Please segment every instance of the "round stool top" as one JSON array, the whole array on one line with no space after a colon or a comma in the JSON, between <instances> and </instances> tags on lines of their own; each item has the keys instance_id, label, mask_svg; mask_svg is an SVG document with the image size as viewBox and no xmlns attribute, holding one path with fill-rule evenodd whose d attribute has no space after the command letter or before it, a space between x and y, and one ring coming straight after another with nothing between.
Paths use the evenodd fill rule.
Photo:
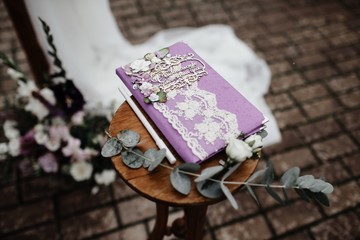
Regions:
<instances>
[{"instance_id":1,"label":"round stool top","mask_svg":"<svg viewBox=\"0 0 360 240\"><path fill-rule=\"evenodd\" d=\"M144 168L132 169L123 164L120 154L112 158L113 163L125 183L141 195L153 201L173 206L191 206L204 204L209 205L217 202L223 199L209 199L202 196L198 193L194 182L192 182L192 188L188 196L186 196L179 193L171 186L170 179L171 170L160 166L151 172ZM122 130L132 130L138 132L141 137L140 142L138 146L143 152L151 148L157 148L155 143L141 122L127 103L125 101L119 108L115 114L110 124L109 131L111 136L116 136L116 134ZM247 160L242 164L238 170L227 179L229 181L245 181L254 171L258 163L258 160ZM224 152L217 154L201 164L201 169L217 165L221 159L226 160L227 156ZM174 165L170 165L166 159L162 162L165 164L174 167L183 162L174 150L173 153L177 159L176 163ZM235 185L228 185L228 188L233 192L241 186ZM190 176L193 181L194 177Z\"/></svg>"}]
</instances>

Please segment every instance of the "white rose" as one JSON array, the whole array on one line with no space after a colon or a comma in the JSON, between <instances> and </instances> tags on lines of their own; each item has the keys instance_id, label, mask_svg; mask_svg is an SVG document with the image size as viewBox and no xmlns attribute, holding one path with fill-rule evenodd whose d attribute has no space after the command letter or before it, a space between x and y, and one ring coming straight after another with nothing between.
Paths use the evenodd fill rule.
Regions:
<instances>
[{"instance_id":1,"label":"white rose","mask_svg":"<svg viewBox=\"0 0 360 240\"><path fill-rule=\"evenodd\" d=\"M149 67L151 63L150 61L147 61L143 59L140 59L136 60L130 64L130 67L134 73L136 73L142 71L148 71L149 69Z\"/></svg>"},{"instance_id":2,"label":"white rose","mask_svg":"<svg viewBox=\"0 0 360 240\"><path fill-rule=\"evenodd\" d=\"M77 181L83 181L91 178L91 173L92 175L93 168L92 164L89 163L85 161L79 161L71 164L70 169L70 173L73 178Z\"/></svg>"},{"instance_id":3,"label":"white rose","mask_svg":"<svg viewBox=\"0 0 360 240\"><path fill-rule=\"evenodd\" d=\"M99 184L103 184L107 186L108 185L115 181L116 176L116 172L114 170L110 169L109 170L105 170L100 173L96 173L95 176L95 181Z\"/></svg>"},{"instance_id":4,"label":"white rose","mask_svg":"<svg viewBox=\"0 0 360 240\"><path fill-rule=\"evenodd\" d=\"M10 140L16 138L18 138L20 136L20 132L14 127L18 124L14 121L10 120L6 120L3 126L4 133L6 137Z\"/></svg>"},{"instance_id":5,"label":"white rose","mask_svg":"<svg viewBox=\"0 0 360 240\"><path fill-rule=\"evenodd\" d=\"M232 159L238 162L242 162L253 155L251 147L248 144L241 140L237 139L231 139L227 147L226 148L226 153L230 159Z\"/></svg>"},{"instance_id":6,"label":"white rose","mask_svg":"<svg viewBox=\"0 0 360 240\"><path fill-rule=\"evenodd\" d=\"M153 102L159 101L159 96L157 94L153 93L149 96L149 100Z\"/></svg>"},{"instance_id":7,"label":"white rose","mask_svg":"<svg viewBox=\"0 0 360 240\"><path fill-rule=\"evenodd\" d=\"M262 137L259 135L256 134L252 135L245 139L245 142L254 150L258 148L261 148L263 146Z\"/></svg>"},{"instance_id":8,"label":"white rose","mask_svg":"<svg viewBox=\"0 0 360 240\"><path fill-rule=\"evenodd\" d=\"M15 157L20 155L20 139L16 138L12 139L11 139L8 145L8 149L9 153L12 157Z\"/></svg>"}]
</instances>

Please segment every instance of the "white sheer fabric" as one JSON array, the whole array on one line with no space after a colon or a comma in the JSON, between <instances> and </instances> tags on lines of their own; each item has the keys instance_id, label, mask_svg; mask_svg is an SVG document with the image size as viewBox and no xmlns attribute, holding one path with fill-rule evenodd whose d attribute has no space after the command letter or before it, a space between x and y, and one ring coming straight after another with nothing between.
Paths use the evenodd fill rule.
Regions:
<instances>
[{"instance_id":1,"label":"white sheer fabric","mask_svg":"<svg viewBox=\"0 0 360 240\"><path fill-rule=\"evenodd\" d=\"M199 28L178 28L161 31L143 44L131 45L122 35L119 31L108 2L104 0L25 0L34 26L42 46L47 49L38 17L43 19L50 25L60 57L61 58L70 78L74 79L75 83L83 93L87 101L94 102L99 101L106 104L113 100L120 102L124 101L117 89L118 78L115 73L115 69L132 61L148 52L167 46L179 41L185 41L217 71L269 118L268 129L269 135L265 140L266 146L280 141L281 137L274 117L263 99L263 95L268 91L271 75L268 67L264 61L258 58L250 48L236 37L233 31L229 26L221 25L211 25Z\"/></svg>"}]
</instances>

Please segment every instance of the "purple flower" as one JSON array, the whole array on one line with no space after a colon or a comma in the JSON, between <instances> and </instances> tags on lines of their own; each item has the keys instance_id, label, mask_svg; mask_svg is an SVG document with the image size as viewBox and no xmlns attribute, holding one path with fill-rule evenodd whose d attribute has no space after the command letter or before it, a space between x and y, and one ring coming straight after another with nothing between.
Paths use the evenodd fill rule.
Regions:
<instances>
[{"instance_id":1,"label":"purple flower","mask_svg":"<svg viewBox=\"0 0 360 240\"><path fill-rule=\"evenodd\" d=\"M38 162L41 167L46 173L57 172L59 166L56 158L54 154L52 153L47 153L40 157L39 156Z\"/></svg>"}]
</instances>

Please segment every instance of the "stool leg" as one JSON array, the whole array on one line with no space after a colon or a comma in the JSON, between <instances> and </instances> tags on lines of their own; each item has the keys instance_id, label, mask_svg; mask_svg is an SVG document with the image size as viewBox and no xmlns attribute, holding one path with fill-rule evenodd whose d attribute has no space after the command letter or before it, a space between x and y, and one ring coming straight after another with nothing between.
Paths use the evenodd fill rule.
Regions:
<instances>
[{"instance_id":1,"label":"stool leg","mask_svg":"<svg viewBox=\"0 0 360 240\"><path fill-rule=\"evenodd\" d=\"M156 203L156 212L157 212L155 225L154 228L149 237L148 240L162 240L165 235L167 231L167 224L169 208L168 206L160 203Z\"/></svg>"},{"instance_id":2,"label":"stool leg","mask_svg":"<svg viewBox=\"0 0 360 240\"><path fill-rule=\"evenodd\" d=\"M206 217L207 206L205 205L206 206L187 207L184 209L186 222L187 227L186 240L200 240L203 238L204 228L205 221Z\"/></svg>"}]
</instances>

